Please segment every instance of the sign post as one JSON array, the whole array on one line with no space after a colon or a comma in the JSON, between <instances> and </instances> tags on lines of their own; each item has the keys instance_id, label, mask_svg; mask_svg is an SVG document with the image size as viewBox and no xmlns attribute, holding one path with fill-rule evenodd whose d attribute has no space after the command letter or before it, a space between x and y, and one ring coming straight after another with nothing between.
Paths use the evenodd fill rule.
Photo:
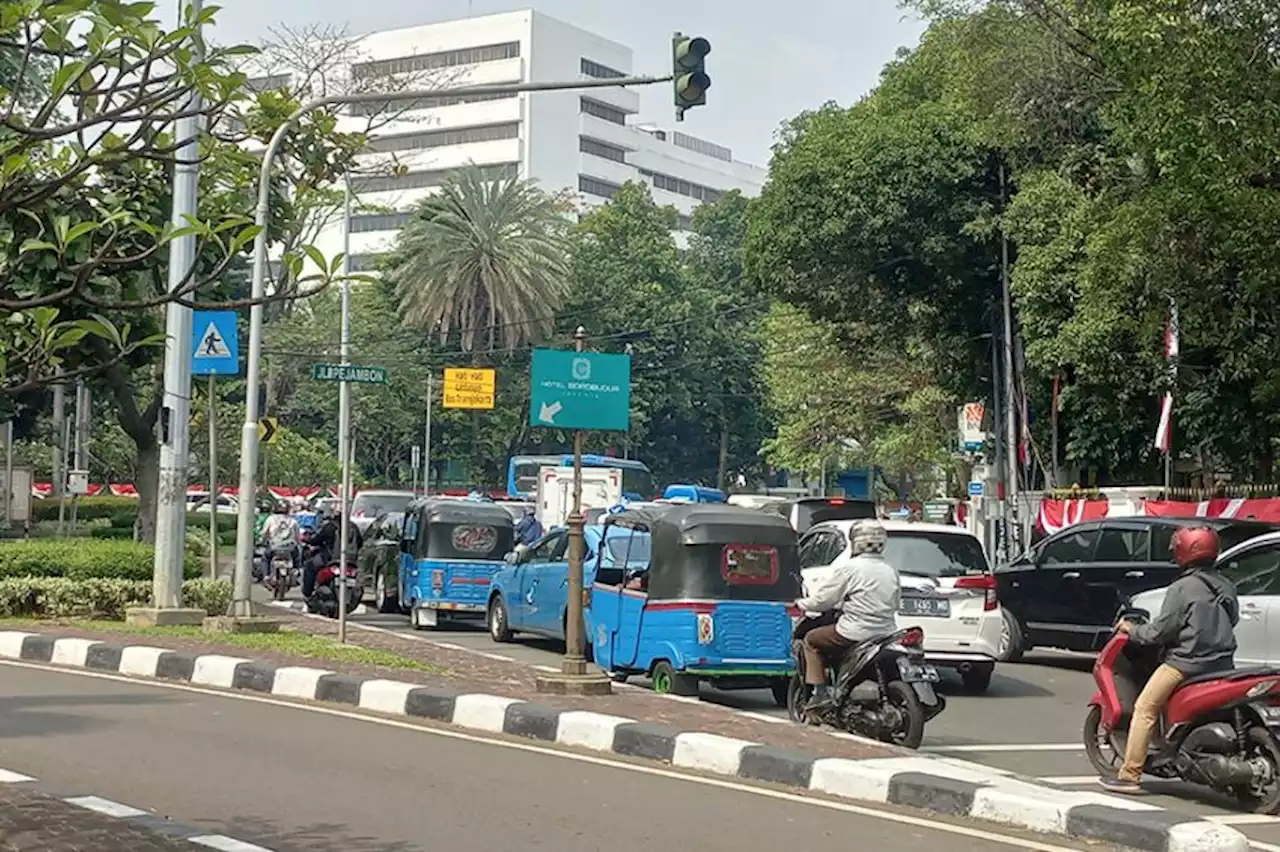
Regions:
<instances>
[{"instance_id":1,"label":"sign post","mask_svg":"<svg viewBox=\"0 0 1280 852\"><path fill-rule=\"evenodd\" d=\"M569 544L568 610L566 618L566 651L560 674L539 675L536 679L537 689L542 692L565 694L601 695L611 693L611 682L602 672L588 672L584 653L583 610L584 517L582 511L582 461L584 433L589 430L626 431L630 426L630 356L585 352L585 328L579 327L574 334L574 351L534 350L532 358L529 417L531 426L573 430L573 505L568 519Z\"/></svg>"},{"instance_id":2,"label":"sign post","mask_svg":"<svg viewBox=\"0 0 1280 852\"><path fill-rule=\"evenodd\" d=\"M239 374L237 315L234 311L206 311L193 314L192 375L207 377L209 446L208 455L208 485L210 505L210 541L209 578L218 579L218 502L217 461L216 380L219 375L235 376Z\"/></svg>"}]
</instances>

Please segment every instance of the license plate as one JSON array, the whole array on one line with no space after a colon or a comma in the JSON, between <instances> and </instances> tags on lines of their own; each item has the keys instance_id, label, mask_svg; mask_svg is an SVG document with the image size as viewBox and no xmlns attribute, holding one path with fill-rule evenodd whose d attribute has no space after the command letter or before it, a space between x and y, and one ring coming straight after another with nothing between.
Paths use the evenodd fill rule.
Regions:
<instances>
[{"instance_id":1,"label":"license plate","mask_svg":"<svg viewBox=\"0 0 1280 852\"><path fill-rule=\"evenodd\" d=\"M899 611L901 615L950 618L950 604L949 599L929 597L903 597L900 602L900 607Z\"/></svg>"},{"instance_id":2,"label":"license plate","mask_svg":"<svg viewBox=\"0 0 1280 852\"><path fill-rule=\"evenodd\" d=\"M916 682L936 683L940 681L940 677L935 667L931 665L913 663L904 658L899 658L898 664L903 681Z\"/></svg>"}]
</instances>

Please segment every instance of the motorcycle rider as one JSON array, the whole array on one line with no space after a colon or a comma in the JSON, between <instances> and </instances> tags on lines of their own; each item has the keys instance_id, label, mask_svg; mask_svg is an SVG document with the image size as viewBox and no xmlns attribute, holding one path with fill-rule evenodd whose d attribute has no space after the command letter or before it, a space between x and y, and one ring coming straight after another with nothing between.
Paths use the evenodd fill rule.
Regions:
<instances>
[{"instance_id":1,"label":"motorcycle rider","mask_svg":"<svg viewBox=\"0 0 1280 852\"><path fill-rule=\"evenodd\" d=\"M303 598L309 598L314 591L316 576L321 568L336 560L338 556L341 524L338 510L330 504L321 508L321 522L310 543L315 549L315 555L303 566L302 587ZM358 532L355 524L348 523L347 559L353 559L358 550Z\"/></svg>"},{"instance_id":2,"label":"motorcycle rider","mask_svg":"<svg viewBox=\"0 0 1280 852\"><path fill-rule=\"evenodd\" d=\"M854 523L848 533L852 557L839 559L831 565L831 572L821 586L796 602L797 608L806 613L837 613L836 623L814 628L804 635L805 681L813 690L806 709L813 709L829 703L834 699L826 678L827 661L836 659L845 650L864 641L896 632L900 593L898 572L883 556L887 541L887 532L878 520L862 520Z\"/></svg>"},{"instance_id":3,"label":"motorcycle rider","mask_svg":"<svg viewBox=\"0 0 1280 852\"><path fill-rule=\"evenodd\" d=\"M1221 546L1216 530L1185 527L1176 531L1171 542L1174 559L1183 572L1168 588L1159 615L1143 626L1123 619L1116 629L1127 634L1132 642L1163 647L1165 659L1148 680L1136 700L1129 728L1123 765L1116 778L1100 777L1100 784L1111 792L1136 794L1141 792L1140 779L1157 722L1173 693L1187 677L1234 669L1234 655L1237 645L1233 630L1240 620L1236 586L1214 568Z\"/></svg>"},{"instance_id":4,"label":"motorcycle rider","mask_svg":"<svg viewBox=\"0 0 1280 852\"><path fill-rule=\"evenodd\" d=\"M282 500L276 502L273 507L273 513L264 524L261 535L262 540L267 549L267 559L266 566L268 570L273 555L283 552L289 554L296 572L300 567L300 530L298 522L290 513L290 505Z\"/></svg>"}]
</instances>

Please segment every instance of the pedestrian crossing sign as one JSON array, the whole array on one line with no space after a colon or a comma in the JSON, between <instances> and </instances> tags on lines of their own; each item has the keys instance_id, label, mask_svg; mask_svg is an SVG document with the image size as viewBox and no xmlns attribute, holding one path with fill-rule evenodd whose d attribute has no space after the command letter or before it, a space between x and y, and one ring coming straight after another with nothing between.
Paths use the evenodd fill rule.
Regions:
<instances>
[{"instance_id":1,"label":"pedestrian crossing sign","mask_svg":"<svg viewBox=\"0 0 1280 852\"><path fill-rule=\"evenodd\" d=\"M192 332L192 376L234 376L240 373L238 353L237 314L233 311L203 311L193 313Z\"/></svg>"}]
</instances>

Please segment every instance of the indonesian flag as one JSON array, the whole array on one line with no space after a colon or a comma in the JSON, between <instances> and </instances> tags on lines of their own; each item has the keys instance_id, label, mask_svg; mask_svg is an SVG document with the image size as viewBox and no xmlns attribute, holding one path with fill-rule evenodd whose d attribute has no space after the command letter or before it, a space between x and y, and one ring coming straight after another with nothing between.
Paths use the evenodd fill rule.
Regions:
<instances>
[{"instance_id":1,"label":"indonesian flag","mask_svg":"<svg viewBox=\"0 0 1280 852\"><path fill-rule=\"evenodd\" d=\"M1177 359L1179 352L1179 335L1176 305L1171 304L1165 337L1165 356L1168 363L1168 371L1170 379L1170 386L1162 400L1158 425L1154 445L1161 453L1167 455L1171 452L1172 440L1173 383L1177 373Z\"/></svg>"}]
</instances>

